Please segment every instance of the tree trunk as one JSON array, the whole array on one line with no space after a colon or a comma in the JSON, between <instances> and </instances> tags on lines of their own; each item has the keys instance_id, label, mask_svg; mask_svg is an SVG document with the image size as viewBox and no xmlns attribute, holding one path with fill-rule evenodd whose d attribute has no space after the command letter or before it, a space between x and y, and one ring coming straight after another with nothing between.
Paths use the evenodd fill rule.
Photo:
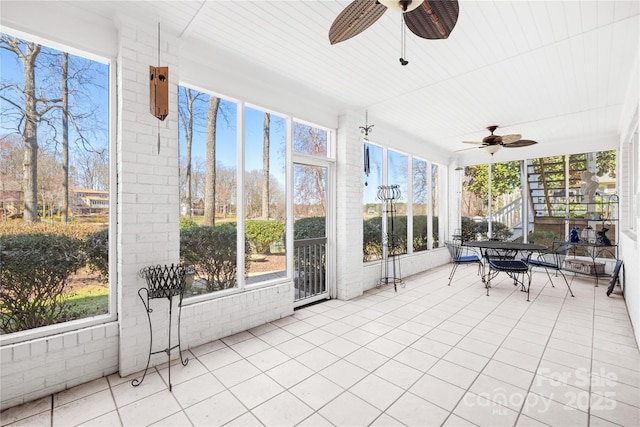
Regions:
<instances>
[{"instance_id":1,"label":"tree trunk","mask_svg":"<svg viewBox=\"0 0 640 427\"><path fill-rule=\"evenodd\" d=\"M185 200L187 207L187 217L192 218L192 209L193 205L191 188L192 184L192 168L191 163L193 135L193 103L194 101L191 89L187 89L186 93L187 95L187 115L185 126L186 150L186 154L185 177L186 181L185 186Z\"/></svg>"},{"instance_id":2,"label":"tree trunk","mask_svg":"<svg viewBox=\"0 0 640 427\"><path fill-rule=\"evenodd\" d=\"M61 216L61 220L64 224L68 222L69 198L69 139L68 132L69 128L68 119L69 114L68 95L68 53L63 53L62 72L61 81L62 79L62 131L63 135L62 146L62 167L63 171L62 184Z\"/></svg>"},{"instance_id":3,"label":"tree trunk","mask_svg":"<svg viewBox=\"0 0 640 427\"><path fill-rule=\"evenodd\" d=\"M263 134L263 159L262 182L262 219L269 219L269 177L270 173L269 166L270 134L270 113L264 113Z\"/></svg>"},{"instance_id":4,"label":"tree trunk","mask_svg":"<svg viewBox=\"0 0 640 427\"><path fill-rule=\"evenodd\" d=\"M312 173L314 174L316 191L320 199L320 203L322 210L322 215L326 216L326 209L325 188L325 184L323 181L323 176L322 169L314 167Z\"/></svg>"},{"instance_id":5,"label":"tree trunk","mask_svg":"<svg viewBox=\"0 0 640 427\"><path fill-rule=\"evenodd\" d=\"M216 142L216 135L217 113L219 108L220 98L211 96L209 101L207 117L206 136L206 166L205 181L204 226L215 226L215 206L216 160L215 150Z\"/></svg>"},{"instance_id":6,"label":"tree trunk","mask_svg":"<svg viewBox=\"0 0 640 427\"><path fill-rule=\"evenodd\" d=\"M33 222L38 221L37 173L37 159L38 151L37 128L37 118L35 84L35 60L40 51L41 46L34 43L27 43L26 51L26 55L21 58L23 64L25 85L24 87L25 101L25 123L23 135L24 143L23 174L24 210L24 220Z\"/></svg>"}]
</instances>

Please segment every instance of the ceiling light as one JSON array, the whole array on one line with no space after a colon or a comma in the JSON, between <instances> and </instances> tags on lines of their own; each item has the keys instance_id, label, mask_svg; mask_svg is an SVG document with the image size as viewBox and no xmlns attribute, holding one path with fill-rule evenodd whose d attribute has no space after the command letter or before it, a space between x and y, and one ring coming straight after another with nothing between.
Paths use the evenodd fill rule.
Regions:
<instances>
[{"instance_id":1,"label":"ceiling light","mask_svg":"<svg viewBox=\"0 0 640 427\"><path fill-rule=\"evenodd\" d=\"M408 12L413 10L419 7L423 2L423 0L379 0L379 4L380 3L388 8L404 12Z\"/></svg>"},{"instance_id":2,"label":"ceiling light","mask_svg":"<svg viewBox=\"0 0 640 427\"><path fill-rule=\"evenodd\" d=\"M499 151L501 149L501 145L495 144L497 145L488 145L484 146L485 151L492 155Z\"/></svg>"}]
</instances>

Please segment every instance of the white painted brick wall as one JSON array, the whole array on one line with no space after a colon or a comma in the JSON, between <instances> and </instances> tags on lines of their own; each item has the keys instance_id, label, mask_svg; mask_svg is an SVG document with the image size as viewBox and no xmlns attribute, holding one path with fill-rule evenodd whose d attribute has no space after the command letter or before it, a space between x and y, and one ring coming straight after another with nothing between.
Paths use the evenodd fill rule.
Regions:
<instances>
[{"instance_id":1,"label":"white painted brick wall","mask_svg":"<svg viewBox=\"0 0 640 427\"><path fill-rule=\"evenodd\" d=\"M1 410L35 399L39 398L118 371L117 355L118 351L118 340L116 323L114 322L57 335L2 347L0 355L1 361L0 381L2 385L1 402Z\"/></svg>"},{"instance_id":2,"label":"white painted brick wall","mask_svg":"<svg viewBox=\"0 0 640 427\"><path fill-rule=\"evenodd\" d=\"M141 27L139 23L125 18L119 22L118 59L118 97L120 104L118 110L117 154L119 183L118 194L118 233L119 237L118 258L119 370L123 376L144 368L149 350L149 336L147 315L138 295L138 289L147 285L137 274L143 267L154 264L170 264L179 262L178 187L178 158L177 85L179 73L179 62L173 46L177 42L168 37L162 37L160 48L160 64L158 64L158 39L156 29ZM169 115L164 121L160 121L149 113L149 65L169 66ZM155 310L151 317L154 325L154 344L168 342L168 333L165 324L168 307L165 300L153 300L154 307L165 301L165 308ZM160 138L160 150L158 153L158 134Z\"/></svg>"},{"instance_id":3,"label":"white painted brick wall","mask_svg":"<svg viewBox=\"0 0 640 427\"><path fill-rule=\"evenodd\" d=\"M405 279L410 276L450 262L450 256L447 248L439 248L408 255L403 255L399 257L399 269L401 278ZM363 272L363 288L365 291L376 287L380 278L381 270L381 261L375 261L364 264Z\"/></svg>"},{"instance_id":4,"label":"white painted brick wall","mask_svg":"<svg viewBox=\"0 0 640 427\"><path fill-rule=\"evenodd\" d=\"M337 132L336 175L337 182L336 219L337 275L337 299L346 300L362 295L363 285L362 238L363 234L362 203L363 197L362 166L362 136L358 127L362 125L363 113L350 112L339 117L339 127Z\"/></svg>"}]
</instances>

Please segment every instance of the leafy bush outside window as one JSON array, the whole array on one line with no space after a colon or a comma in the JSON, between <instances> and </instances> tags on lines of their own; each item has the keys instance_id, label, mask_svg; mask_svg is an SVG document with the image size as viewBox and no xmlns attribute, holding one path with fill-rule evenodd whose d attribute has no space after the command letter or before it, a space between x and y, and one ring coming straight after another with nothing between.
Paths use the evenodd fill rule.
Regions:
<instances>
[{"instance_id":1,"label":"leafy bush outside window","mask_svg":"<svg viewBox=\"0 0 640 427\"><path fill-rule=\"evenodd\" d=\"M463 241L479 241L488 239L487 232L488 234L488 222L486 221L475 222L472 218L462 217L462 237ZM492 238L502 240L506 240L510 239L513 233L505 224L493 221L492 224Z\"/></svg>"},{"instance_id":2,"label":"leafy bush outside window","mask_svg":"<svg viewBox=\"0 0 640 427\"><path fill-rule=\"evenodd\" d=\"M3 284L0 288L0 327L3 333L10 333L44 326L69 320L74 317L65 297L65 292L69 277L85 264L86 256L82 251L83 245L81 240L68 236L52 234L19 234L0 236L0 280Z\"/></svg>"},{"instance_id":3,"label":"leafy bush outside window","mask_svg":"<svg viewBox=\"0 0 640 427\"><path fill-rule=\"evenodd\" d=\"M234 224L227 223L217 226L190 227L181 231L180 240L180 256L183 263L195 269L195 281L185 290L186 295L194 295L233 288L237 286L237 265L236 258L237 250L236 246L237 236L237 230ZM251 249L248 240L245 240L245 269L249 270Z\"/></svg>"},{"instance_id":4,"label":"leafy bush outside window","mask_svg":"<svg viewBox=\"0 0 640 427\"><path fill-rule=\"evenodd\" d=\"M246 236L256 254L266 254L270 253L270 248L272 244L282 241L285 229L285 224L283 221L267 220L247 220L245 223L245 230Z\"/></svg>"}]
</instances>

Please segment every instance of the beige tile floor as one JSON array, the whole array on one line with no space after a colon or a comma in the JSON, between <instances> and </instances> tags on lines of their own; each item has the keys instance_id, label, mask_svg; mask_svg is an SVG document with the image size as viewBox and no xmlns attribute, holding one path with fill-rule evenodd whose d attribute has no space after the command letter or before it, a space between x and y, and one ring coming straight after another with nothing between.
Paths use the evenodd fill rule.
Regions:
<instances>
[{"instance_id":1,"label":"beige tile floor","mask_svg":"<svg viewBox=\"0 0 640 427\"><path fill-rule=\"evenodd\" d=\"M117 374L2 412L1 425L66 426L70 425L259 426L356 426L424 426L429 425L462 426L538 426L587 426L640 425L640 356L620 290L606 298L606 286L594 287L592 279L573 279L574 299L559 278L554 289L543 272L535 272L530 300L504 276L493 280L491 295L487 298L473 266L459 268L451 286L446 286L450 265L407 278L405 287L375 289L349 302L333 300L298 310L291 316L184 352L190 359L187 366L172 365L173 394L168 391L166 365L152 369L140 387L131 387L131 377L121 379Z\"/></svg>"}]
</instances>

